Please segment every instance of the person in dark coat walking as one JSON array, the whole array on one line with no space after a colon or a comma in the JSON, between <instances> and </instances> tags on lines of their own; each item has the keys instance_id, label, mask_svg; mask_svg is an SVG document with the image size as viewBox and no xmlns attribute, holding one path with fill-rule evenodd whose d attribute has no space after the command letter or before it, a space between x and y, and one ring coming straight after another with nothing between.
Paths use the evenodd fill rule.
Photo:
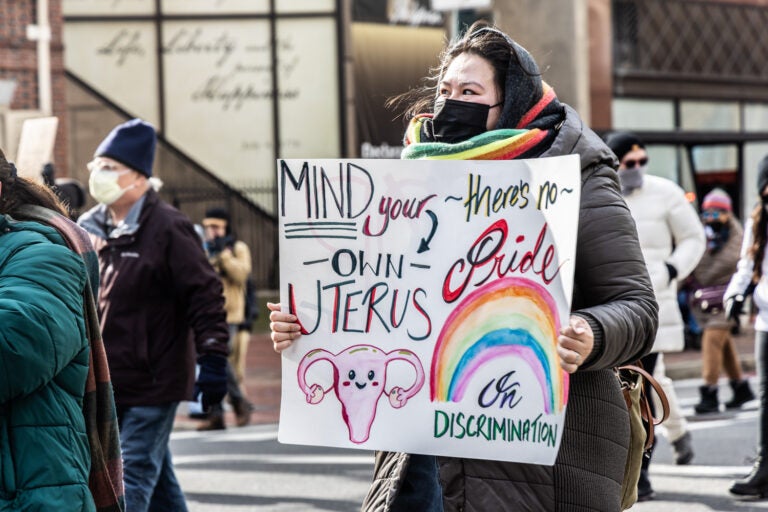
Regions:
<instances>
[{"instance_id":1,"label":"person in dark coat walking","mask_svg":"<svg viewBox=\"0 0 768 512\"><path fill-rule=\"evenodd\" d=\"M629 210L621 197L615 170L619 162L597 135L587 128L574 110L559 102L552 88L544 82L530 53L502 32L479 22L444 52L434 86L417 92L408 114L412 117L406 135L403 158L467 158L505 160L579 154L581 161L581 199L571 319L558 336L559 365L571 375L562 444L554 466L386 452L377 452L373 483L362 507L366 511L492 511L509 509L535 511L619 511L629 438L629 418L614 367L636 359L651 349L657 326L658 309ZM280 304L269 304L274 349L282 351L296 341L300 327L294 315L282 312Z\"/></svg>"},{"instance_id":2,"label":"person in dark coat walking","mask_svg":"<svg viewBox=\"0 0 768 512\"><path fill-rule=\"evenodd\" d=\"M143 120L135 119L115 127L98 147L90 164L89 192L100 204L82 215L78 222L90 234L99 259L101 282L98 301L102 333L112 375L123 451L126 506L131 512L152 510L187 511L185 500L174 473L168 442L178 403L201 393L204 408L220 402L225 395L228 334L220 280L209 263L191 221L179 211L162 201L153 187L156 182L152 172L156 141L155 129ZM195 361L200 369L195 384Z\"/></svg>"}]
</instances>

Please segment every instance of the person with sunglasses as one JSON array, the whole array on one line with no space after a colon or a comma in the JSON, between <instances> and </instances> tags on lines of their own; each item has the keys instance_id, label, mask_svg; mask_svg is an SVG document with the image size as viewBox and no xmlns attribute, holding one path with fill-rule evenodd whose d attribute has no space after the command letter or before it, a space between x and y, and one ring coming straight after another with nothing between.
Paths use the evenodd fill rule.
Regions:
<instances>
[{"instance_id":1,"label":"person with sunglasses","mask_svg":"<svg viewBox=\"0 0 768 512\"><path fill-rule=\"evenodd\" d=\"M758 429L757 457L749 475L732 483L729 492L737 498L750 499L761 499L768 498L768 274L768 253L766 253L766 243L768 239L768 155L760 161L758 168L757 191L760 199L745 226L740 260L724 294L726 317L736 324L739 320L745 298L752 292L752 301L757 309L754 326L755 332L755 358L757 367L759 403L760 407Z\"/></svg>"},{"instance_id":2,"label":"person with sunglasses","mask_svg":"<svg viewBox=\"0 0 768 512\"><path fill-rule=\"evenodd\" d=\"M664 373L663 352L678 352L684 349L684 326L677 299L678 283L686 278L696 266L705 250L705 234L697 213L679 186L670 180L647 173L648 155L643 141L633 132L620 131L607 134L605 141L620 161L618 173L622 194L636 223L641 246L659 306L659 325L652 351L641 359L644 368L659 381L669 401L670 415L664 424L678 464L687 464L693 457L690 432L679 405L672 381ZM647 501L655 496L649 477L650 456L644 458L638 489L638 501Z\"/></svg>"},{"instance_id":3,"label":"person with sunglasses","mask_svg":"<svg viewBox=\"0 0 768 512\"><path fill-rule=\"evenodd\" d=\"M402 158L440 158L498 160L529 159L571 154L580 155L582 184L572 310L569 324L561 329L557 342L560 367L570 374L569 395L560 449L554 466L390 452L377 452L372 485L361 509L366 512L500 511L512 508L541 511L565 510L618 511L621 505L621 491L629 443L629 417L614 367L642 356L651 349L657 322L657 306L632 219L620 193L615 171L618 161L598 136L587 127L574 110L559 101L553 89L543 81L537 65L530 53L507 35L483 22L477 22L445 49L440 59L439 71L426 86L402 97L409 120ZM274 349L280 352L296 341L301 331L296 316L284 311L280 304L269 304ZM506 449L515 450L514 442Z\"/></svg>"},{"instance_id":4,"label":"person with sunglasses","mask_svg":"<svg viewBox=\"0 0 768 512\"><path fill-rule=\"evenodd\" d=\"M698 415L719 412L718 384L721 368L728 375L733 393L732 399L725 404L727 409L735 409L756 398L744 376L732 336L732 325L724 314L722 297L739 260L743 231L740 224L733 215L731 198L723 189L715 188L703 197L701 216L707 239L707 250L691 276L692 308L699 324L703 326L702 347L702 377L704 382L700 389L700 401L693 407Z\"/></svg>"}]
</instances>

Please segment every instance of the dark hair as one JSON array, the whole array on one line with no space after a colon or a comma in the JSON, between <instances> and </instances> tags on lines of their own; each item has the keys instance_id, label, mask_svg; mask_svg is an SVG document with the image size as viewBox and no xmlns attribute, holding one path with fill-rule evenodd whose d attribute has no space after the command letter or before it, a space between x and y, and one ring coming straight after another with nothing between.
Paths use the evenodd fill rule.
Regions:
<instances>
[{"instance_id":1,"label":"dark hair","mask_svg":"<svg viewBox=\"0 0 768 512\"><path fill-rule=\"evenodd\" d=\"M756 206L751 215L753 223L752 230L753 242L748 252L753 259L753 273L752 282L757 283L762 275L762 263L765 253L767 237L768 221L768 214L762 202Z\"/></svg>"},{"instance_id":2,"label":"dark hair","mask_svg":"<svg viewBox=\"0 0 768 512\"><path fill-rule=\"evenodd\" d=\"M520 47L505 34L491 25L487 21L478 20L469 27L464 35L447 46L440 54L438 67L430 69L431 75L423 79L424 85L393 97L387 101L387 106L391 108L400 108L405 105L404 117L406 121L418 114L433 111L436 97L436 90L447 68L456 57L465 53L476 55L483 58L489 62L494 72L494 81L500 97L499 101L504 102L508 70L513 63L517 64L524 73L531 76L539 76L539 69L528 69L522 62L528 60L521 57L518 52Z\"/></svg>"},{"instance_id":3,"label":"dark hair","mask_svg":"<svg viewBox=\"0 0 768 512\"><path fill-rule=\"evenodd\" d=\"M24 205L35 205L44 207L66 216L68 215L66 209L54 193L44 185L17 175L15 166L8 160L0 149L0 181L2 188L0 192L0 214L7 214L14 218L20 219L25 216L18 209Z\"/></svg>"}]
</instances>

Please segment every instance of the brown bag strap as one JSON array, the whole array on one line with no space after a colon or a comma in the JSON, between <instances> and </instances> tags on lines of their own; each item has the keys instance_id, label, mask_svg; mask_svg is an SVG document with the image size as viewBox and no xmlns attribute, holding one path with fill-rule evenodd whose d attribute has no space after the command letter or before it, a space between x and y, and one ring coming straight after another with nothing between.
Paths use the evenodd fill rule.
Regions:
<instances>
[{"instance_id":1,"label":"brown bag strap","mask_svg":"<svg viewBox=\"0 0 768 512\"><path fill-rule=\"evenodd\" d=\"M641 393L640 407L642 417L648 426L648 433L645 446L647 450L652 446L654 438L654 427L660 424L668 418L669 414L669 405L667 397L661 386L652 375L642 368L640 361L635 364L629 364L618 367L618 370L629 370L640 374L650 385L659 398L662 408L662 413L659 419L653 416L650 406L650 397L646 396L644 387Z\"/></svg>"}]
</instances>

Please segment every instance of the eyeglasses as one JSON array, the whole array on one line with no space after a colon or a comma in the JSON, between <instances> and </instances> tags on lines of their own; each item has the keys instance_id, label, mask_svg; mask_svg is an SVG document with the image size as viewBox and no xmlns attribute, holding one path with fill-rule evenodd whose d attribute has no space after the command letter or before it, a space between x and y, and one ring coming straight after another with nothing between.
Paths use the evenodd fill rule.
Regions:
<instances>
[{"instance_id":1,"label":"eyeglasses","mask_svg":"<svg viewBox=\"0 0 768 512\"><path fill-rule=\"evenodd\" d=\"M631 169L637 166L641 167L646 165L648 161L648 160L649 159L646 157L636 160L634 159L625 160L622 164L625 168L630 169Z\"/></svg>"},{"instance_id":2,"label":"eyeglasses","mask_svg":"<svg viewBox=\"0 0 768 512\"><path fill-rule=\"evenodd\" d=\"M719 210L706 210L702 211L701 216L703 220L716 220L721 217L720 216L724 214L724 212Z\"/></svg>"},{"instance_id":3,"label":"eyeglasses","mask_svg":"<svg viewBox=\"0 0 768 512\"><path fill-rule=\"evenodd\" d=\"M128 173L130 169L124 166L120 165L109 164L93 161L86 164L87 169L91 172L98 170L117 172L121 175Z\"/></svg>"}]
</instances>

